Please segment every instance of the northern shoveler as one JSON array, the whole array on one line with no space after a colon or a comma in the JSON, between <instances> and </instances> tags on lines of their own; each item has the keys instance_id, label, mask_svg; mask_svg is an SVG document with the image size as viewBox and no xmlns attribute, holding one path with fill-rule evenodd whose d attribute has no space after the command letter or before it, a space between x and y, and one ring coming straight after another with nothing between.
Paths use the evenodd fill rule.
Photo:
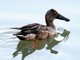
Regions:
<instances>
[{"instance_id":1,"label":"northern shoveler","mask_svg":"<svg viewBox=\"0 0 80 60\"><path fill-rule=\"evenodd\" d=\"M45 15L45 19L46 25L44 25L36 23L26 25L20 28L12 28L15 29L21 30L21 31L15 34L20 40L24 40L25 39L30 40L34 40L36 38L40 40L46 39L49 38L54 37L54 36L56 33L56 28L53 23L54 19L58 19L63 20L69 22L67 21L71 21L69 19L65 17L60 14L55 10L54 9L50 9L50 11L49 9Z\"/></svg>"}]
</instances>

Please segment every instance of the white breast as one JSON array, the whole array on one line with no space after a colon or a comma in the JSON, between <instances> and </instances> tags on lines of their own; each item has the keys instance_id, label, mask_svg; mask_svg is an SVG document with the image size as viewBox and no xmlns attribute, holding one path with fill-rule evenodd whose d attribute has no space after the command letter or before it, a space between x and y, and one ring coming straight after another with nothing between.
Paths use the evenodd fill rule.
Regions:
<instances>
[{"instance_id":1,"label":"white breast","mask_svg":"<svg viewBox=\"0 0 80 60\"><path fill-rule=\"evenodd\" d=\"M36 34L28 34L24 37L28 40L31 40L35 38L36 36Z\"/></svg>"}]
</instances>

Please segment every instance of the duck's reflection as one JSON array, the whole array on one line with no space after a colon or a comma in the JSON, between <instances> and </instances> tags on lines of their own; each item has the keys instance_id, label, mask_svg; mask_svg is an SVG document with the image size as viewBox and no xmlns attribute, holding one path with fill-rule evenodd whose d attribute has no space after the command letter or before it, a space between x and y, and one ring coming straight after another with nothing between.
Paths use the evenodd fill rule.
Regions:
<instances>
[{"instance_id":1,"label":"duck's reflection","mask_svg":"<svg viewBox=\"0 0 80 60\"><path fill-rule=\"evenodd\" d=\"M24 60L25 57L31 54L37 50L42 50L40 49L47 48L45 49L50 50L51 53L57 54L59 52L52 49L55 45L56 45L62 41L63 40L59 41L55 40L57 39L45 39L47 40L43 40L37 41L38 40L32 41L19 41L19 43L18 43L16 51L13 53L13 57L16 57L21 51L22 55L22 60ZM68 31L65 29L64 28L63 33L58 33L57 37L59 35L60 35L65 38L68 37L69 37L69 35L70 31ZM62 28L61 27L61 29L62 29Z\"/></svg>"}]
</instances>

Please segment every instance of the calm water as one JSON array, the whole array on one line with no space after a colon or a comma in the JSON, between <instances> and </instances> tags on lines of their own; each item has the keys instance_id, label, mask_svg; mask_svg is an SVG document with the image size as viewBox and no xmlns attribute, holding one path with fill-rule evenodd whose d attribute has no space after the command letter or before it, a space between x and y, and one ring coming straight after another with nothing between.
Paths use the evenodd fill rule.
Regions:
<instances>
[{"instance_id":1,"label":"calm water","mask_svg":"<svg viewBox=\"0 0 80 60\"><path fill-rule=\"evenodd\" d=\"M8 0L0 0L0 60L80 60L80 26L79 28L80 24L80 0L63 0L65 1L57 0L43 0L45 1L41 0L27 0L29 1L25 0L24 1L22 0L12 0L14 1ZM67 22L57 20L56 19L54 23L56 27L57 26L60 26L58 27L57 28L58 35L54 39L50 39L39 41L35 42L37 41L21 41L17 38L15 38L17 37L12 35L17 32L19 31L10 29L12 27L18 27L31 23L36 22L34 23L38 23L45 24L44 17L45 14L48 9L50 9L53 8L58 11L64 16L65 16L71 20L71 21L67 23ZM63 40L61 41L58 40ZM59 41L56 41L57 40Z\"/></svg>"}]
</instances>

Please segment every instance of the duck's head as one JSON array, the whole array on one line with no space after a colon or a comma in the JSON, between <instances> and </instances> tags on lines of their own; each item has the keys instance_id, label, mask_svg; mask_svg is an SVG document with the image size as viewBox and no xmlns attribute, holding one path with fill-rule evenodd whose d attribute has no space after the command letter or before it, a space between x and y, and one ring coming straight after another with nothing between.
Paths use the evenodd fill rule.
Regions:
<instances>
[{"instance_id":1,"label":"duck's head","mask_svg":"<svg viewBox=\"0 0 80 60\"><path fill-rule=\"evenodd\" d=\"M49 12L48 10L45 16L46 22L48 27L50 25L51 26L54 19L56 19L63 20L67 22L70 21L69 19L65 17L60 14L55 10L54 9L50 9Z\"/></svg>"}]
</instances>

